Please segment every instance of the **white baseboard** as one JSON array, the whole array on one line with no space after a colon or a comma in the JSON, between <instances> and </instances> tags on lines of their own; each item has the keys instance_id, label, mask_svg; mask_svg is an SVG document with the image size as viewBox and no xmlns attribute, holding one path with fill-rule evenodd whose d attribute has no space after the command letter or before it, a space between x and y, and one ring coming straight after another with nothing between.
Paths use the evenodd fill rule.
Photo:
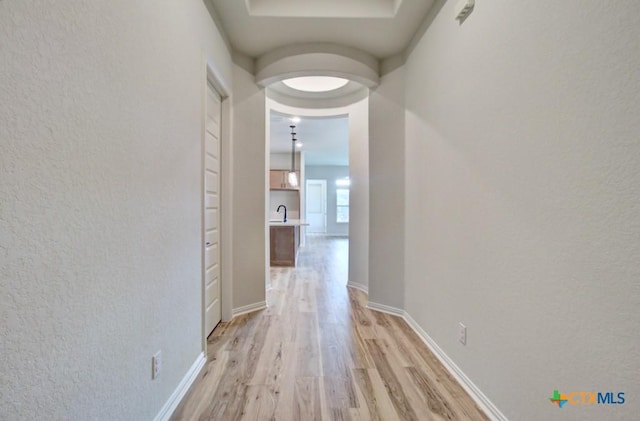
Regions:
<instances>
[{"instance_id":1,"label":"white baseboard","mask_svg":"<svg viewBox=\"0 0 640 421\"><path fill-rule=\"evenodd\" d=\"M368 287L362 284L353 282L348 282L347 285L347 287L357 289L362 291L368 294Z\"/></svg>"},{"instance_id":2,"label":"white baseboard","mask_svg":"<svg viewBox=\"0 0 640 421\"><path fill-rule=\"evenodd\" d=\"M475 402L485 413L492 421L509 421L506 417L482 392L446 354L437 344L419 325L406 311L403 311L403 317L406 322L423 341L427 346L435 355L443 365L465 390Z\"/></svg>"},{"instance_id":3,"label":"white baseboard","mask_svg":"<svg viewBox=\"0 0 640 421\"><path fill-rule=\"evenodd\" d=\"M206 362L206 358L204 352L201 352L183 378L177 387L164 405L154 419L154 421L168 421L179 404L182 400L189 389L200 373Z\"/></svg>"},{"instance_id":4,"label":"white baseboard","mask_svg":"<svg viewBox=\"0 0 640 421\"><path fill-rule=\"evenodd\" d=\"M260 301L262 302L259 302L240 307L232 309L232 317L234 317L248 313L264 309L268 306L267 305L265 301Z\"/></svg>"},{"instance_id":5,"label":"white baseboard","mask_svg":"<svg viewBox=\"0 0 640 421\"><path fill-rule=\"evenodd\" d=\"M405 312L401 309L381 304L372 302L369 301L367 304L367 308L385 313L386 313L397 316L404 317Z\"/></svg>"}]
</instances>

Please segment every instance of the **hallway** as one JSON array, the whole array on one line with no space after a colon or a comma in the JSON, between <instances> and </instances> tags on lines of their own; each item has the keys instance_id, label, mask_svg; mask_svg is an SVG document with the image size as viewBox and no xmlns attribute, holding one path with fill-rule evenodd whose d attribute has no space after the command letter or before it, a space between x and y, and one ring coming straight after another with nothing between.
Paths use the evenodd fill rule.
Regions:
<instances>
[{"instance_id":1,"label":"hallway","mask_svg":"<svg viewBox=\"0 0 640 421\"><path fill-rule=\"evenodd\" d=\"M438 361L401 318L366 309L366 293L346 287L347 275L348 238L314 237L307 237L307 246L300 251L299 265L294 268L272 268L267 310L237 317L228 323L221 323L213 332L208 344L208 361L206 367L174 414L172 420L365 420L474 420L486 418L463 390L447 373Z\"/></svg>"}]
</instances>

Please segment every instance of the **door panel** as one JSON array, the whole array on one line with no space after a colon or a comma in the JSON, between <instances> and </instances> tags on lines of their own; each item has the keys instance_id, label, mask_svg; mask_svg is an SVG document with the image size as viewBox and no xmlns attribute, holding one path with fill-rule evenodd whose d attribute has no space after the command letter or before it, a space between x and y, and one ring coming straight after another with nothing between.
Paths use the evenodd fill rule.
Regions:
<instances>
[{"instance_id":1,"label":"door panel","mask_svg":"<svg viewBox=\"0 0 640 421\"><path fill-rule=\"evenodd\" d=\"M309 233L326 233L326 180L307 180L306 187L306 219L309 224L306 230Z\"/></svg>"},{"instance_id":2,"label":"door panel","mask_svg":"<svg viewBox=\"0 0 640 421\"><path fill-rule=\"evenodd\" d=\"M204 280L205 310L205 332L208 336L221 319L220 259L220 127L221 105L220 97L213 87L208 83L207 91L206 112L204 174L204 236L205 240L204 249Z\"/></svg>"}]
</instances>

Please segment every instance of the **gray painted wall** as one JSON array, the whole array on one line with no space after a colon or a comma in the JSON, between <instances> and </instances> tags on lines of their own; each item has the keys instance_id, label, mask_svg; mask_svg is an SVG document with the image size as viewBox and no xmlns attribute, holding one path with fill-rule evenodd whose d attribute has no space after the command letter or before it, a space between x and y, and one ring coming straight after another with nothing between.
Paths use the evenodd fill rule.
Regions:
<instances>
[{"instance_id":1,"label":"gray painted wall","mask_svg":"<svg viewBox=\"0 0 640 421\"><path fill-rule=\"evenodd\" d=\"M404 307L404 228L405 211L404 178L405 129L404 120L404 67L399 67L381 78L379 87L371 91L369 99L370 113L369 161L370 165L370 223L369 233L370 237L369 254L369 302L376 303L400 309Z\"/></svg>"},{"instance_id":2,"label":"gray painted wall","mask_svg":"<svg viewBox=\"0 0 640 421\"><path fill-rule=\"evenodd\" d=\"M349 223L336 223L336 187L335 180L349 176L349 166L306 166L305 169L307 179L327 180L327 234L332 235L348 235L349 227Z\"/></svg>"},{"instance_id":3,"label":"gray painted wall","mask_svg":"<svg viewBox=\"0 0 640 421\"><path fill-rule=\"evenodd\" d=\"M254 77L239 66L234 64L233 69L233 78L234 88L233 105L234 109L233 142L237 149L233 156L235 173L233 189L234 210L233 219L233 249L235 258L233 262L234 267L233 290L233 305L235 309L265 302L266 267L269 265L266 256L266 243L268 239L265 219L268 201L267 156L265 146L265 90L254 83Z\"/></svg>"},{"instance_id":4,"label":"gray painted wall","mask_svg":"<svg viewBox=\"0 0 640 421\"><path fill-rule=\"evenodd\" d=\"M456 1L439 2L406 64L406 309L439 346L510 420L635 420L640 412L639 353L640 299L640 100L640 1L605 2L576 0L500 1L476 1L476 8L462 25L453 19ZM561 410L547 400L555 388L564 393L574 391L626 392L626 405L568 405ZM465 347L457 341L457 322L467 324L468 341Z\"/></svg>"}]
</instances>

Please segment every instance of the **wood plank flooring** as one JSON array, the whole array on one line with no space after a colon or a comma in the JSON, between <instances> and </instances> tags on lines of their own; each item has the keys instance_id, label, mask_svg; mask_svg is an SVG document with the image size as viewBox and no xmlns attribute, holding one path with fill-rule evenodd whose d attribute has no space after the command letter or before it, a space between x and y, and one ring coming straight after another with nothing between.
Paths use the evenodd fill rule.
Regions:
<instances>
[{"instance_id":1,"label":"wood plank flooring","mask_svg":"<svg viewBox=\"0 0 640 421\"><path fill-rule=\"evenodd\" d=\"M401 318L366 309L366 293L346 287L347 273L348 240L344 238L309 237L305 248L301 249L298 266L294 268L271 268L271 287L267 294L268 309L240 316L227 323L221 323L208 339L208 361L202 373L174 413L172 420L295 420L484 420L488 419L448 373L435 357Z\"/></svg>"}]
</instances>

